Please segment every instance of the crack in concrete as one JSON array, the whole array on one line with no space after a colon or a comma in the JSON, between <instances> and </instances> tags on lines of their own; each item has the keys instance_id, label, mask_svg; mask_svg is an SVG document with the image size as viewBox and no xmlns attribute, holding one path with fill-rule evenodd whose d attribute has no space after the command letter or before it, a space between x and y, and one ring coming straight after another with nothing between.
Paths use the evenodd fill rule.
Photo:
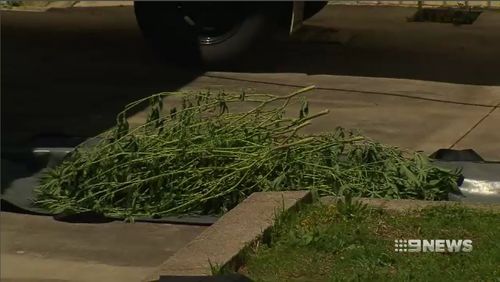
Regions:
<instances>
[{"instance_id":1,"label":"crack in concrete","mask_svg":"<svg viewBox=\"0 0 500 282\"><path fill-rule=\"evenodd\" d=\"M489 108L492 107L496 108L499 106L498 104L494 106L486 104L461 102L421 97L417 97L403 94L392 93L388 92L372 91L350 89L344 88L322 87L315 87L316 90L321 90L338 91L354 93L361 94L367 94L374 95L389 96L410 99L428 101L435 102L468 106L473 106ZM303 85L293 84L274 82L254 80L250 79L236 78L214 75L206 74L202 76L204 77L229 80L245 82L253 83L257 83L270 85L292 87L296 87L301 88L309 85Z\"/></svg>"},{"instance_id":2,"label":"crack in concrete","mask_svg":"<svg viewBox=\"0 0 500 282\"><path fill-rule=\"evenodd\" d=\"M456 145L466 137L478 126L492 114L496 109L500 107L500 101L499 103L492 107L489 112L485 115L477 122L467 131L457 140L449 147L449 149L453 149Z\"/></svg>"}]
</instances>

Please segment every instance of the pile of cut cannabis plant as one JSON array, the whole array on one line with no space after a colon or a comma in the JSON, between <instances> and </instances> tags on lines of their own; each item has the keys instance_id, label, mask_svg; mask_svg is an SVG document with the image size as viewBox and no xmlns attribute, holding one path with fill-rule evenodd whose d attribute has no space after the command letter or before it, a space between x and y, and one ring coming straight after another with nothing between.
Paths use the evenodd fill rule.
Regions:
<instances>
[{"instance_id":1,"label":"pile of cut cannabis plant","mask_svg":"<svg viewBox=\"0 0 500 282\"><path fill-rule=\"evenodd\" d=\"M36 204L54 213L74 213L91 211L110 216L129 218L140 217L158 217L181 214L222 214L235 206L253 192L312 189L321 195L342 195L347 192L356 197L399 198L434 200L446 200L449 192L456 191L459 171L451 171L436 167L424 156L418 153L411 154L395 148L385 146L359 135L340 128L326 134L302 136L299 131L314 119L328 113L327 110L310 115L306 99L299 100L302 104L297 118L285 118L285 110L297 100L298 95L313 88L307 87L284 97L264 94L192 93L160 93L128 105L117 117L117 126L101 136L102 140L95 146L80 146L67 157L63 163L45 174L37 191ZM126 116L133 108L141 106L149 100L152 106L146 124L130 129ZM253 104L252 110L243 113L229 112L229 105ZM167 112L162 108L167 97L182 101L179 106L172 106Z\"/></svg>"}]
</instances>

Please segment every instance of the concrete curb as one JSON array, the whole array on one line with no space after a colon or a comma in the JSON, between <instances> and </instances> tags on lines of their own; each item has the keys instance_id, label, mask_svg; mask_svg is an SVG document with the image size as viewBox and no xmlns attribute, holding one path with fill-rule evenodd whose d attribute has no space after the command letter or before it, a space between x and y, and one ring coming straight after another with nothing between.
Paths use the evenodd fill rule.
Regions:
<instances>
[{"instance_id":1,"label":"concrete curb","mask_svg":"<svg viewBox=\"0 0 500 282\"><path fill-rule=\"evenodd\" d=\"M18 6L13 6L9 8L2 8L2 11L8 11L29 12L45 12L51 9L61 9L70 8L74 6L77 1L48 1L23 1L22 5Z\"/></svg>"},{"instance_id":2,"label":"concrete curb","mask_svg":"<svg viewBox=\"0 0 500 282\"><path fill-rule=\"evenodd\" d=\"M398 199L385 199L363 198L354 198L356 199L368 205L368 206L380 208L385 210L401 212L417 210L429 207L444 206L460 206L479 209L486 210L494 212L500 212L500 204L460 202L450 201L428 201L420 200ZM320 202L324 204L334 204L338 198L331 196L321 197Z\"/></svg>"},{"instance_id":3,"label":"concrete curb","mask_svg":"<svg viewBox=\"0 0 500 282\"><path fill-rule=\"evenodd\" d=\"M133 6L133 1L45 1L23 1L23 5L19 6L5 7L0 8L1 11L33 12L46 12L53 9L83 8L113 7Z\"/></svg>"},{"instance_id":4,"label":"concrete curb","mask_svg":"<svg viewBox=\"0 0 500 282\"><path fill-rule=\"evenodd\" d=\"M412 1L399 1L393 0L383 1L363 1L365 0L357 1L342 0L340 1L330 1L327 5L350 6L389 7L415 8L419 7L416 0ZM442 0L440 1L424 0L421 6L425 8L430 7L457 7L459 3L463 3L463 1L450 1ZM483 9L498 9L500 3L496 3L496 1L491 1L489 4L488 1L473 0L469 2L469 6L474 7L479 7Z\"/></svg>"},{"instance_id":5,"label":"concrete curb","mask_svg":"<svg viewBox=\"0 0 500 282\"><path fill-rule=\"evenodd\" d=\"M183 277L205 277L211 275L211 266L237 266L241 261L239 257L244 249L251 246L260 240L265 231L269 230L273 225L277 214L281 212L297 208L299 203L312 202L312 197L310 191L291 191L287 192L255 192L233 209L220 218L217 222L208 228L186 246L180 250L162 264L157 271L142 281L174 281Z\"/></svg>"},{"instance_id":6,"label":"concrete curb","mask_svg":"<svg viewBox=\"0 0 500 282\"><path fill-rule=\"evenodd\" d=\"M131 6L135 5L133 1L77 1L77 3L72 7L116 7Z\"/></svg>"},{"instance_id":7,"label":"concrete curb","mask_svg":"<svg viewBox=\"0 0 500 282\"><path fill-rule=\"evenodd\" d=\"M246 248L254 246L274 224L276 216L279 212L292 210L297 208L299 203L305 203L312 202L312 194L308 191L288 191L286 192L258 192L254 193L241 203L222 217L214 224L208 228L186 246L180 250L162 264L154 273L143 280L148 282L157 281L161 282L176 281L203 281L211 275L211 266L226 267L236 269L243 263L241 255ZM494 212L500 212L500 204L467 203L447 201L399 200L363 198L354 198L372 207L377 207L386 210L400 212L416 210L437 206L461 206L486 210ZM338 198L327 196L320 199L323 204L335 204Z\"/></svg>"}]
</instances>

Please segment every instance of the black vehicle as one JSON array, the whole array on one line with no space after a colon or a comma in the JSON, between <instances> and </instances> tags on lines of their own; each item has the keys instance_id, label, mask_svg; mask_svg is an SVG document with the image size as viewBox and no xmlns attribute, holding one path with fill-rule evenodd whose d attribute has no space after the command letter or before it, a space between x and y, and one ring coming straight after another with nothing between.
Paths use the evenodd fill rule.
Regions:
<instances>
[{"instance_id":1,"label":"black vehicle","mask_svg":"<svg viewBox=\"0 0 500 282\"><path fill-rule=\"evenodd\" d=\"M173 60L198 64L211 65L223 64L251 49L278 33L287 34L305 19L311 17L322 9L327 3L326 1L308 2L170 2L136 1L135 6L135 12L138 23L145 36L160 53L166 57Z\"/></svg>"}]
</instances>

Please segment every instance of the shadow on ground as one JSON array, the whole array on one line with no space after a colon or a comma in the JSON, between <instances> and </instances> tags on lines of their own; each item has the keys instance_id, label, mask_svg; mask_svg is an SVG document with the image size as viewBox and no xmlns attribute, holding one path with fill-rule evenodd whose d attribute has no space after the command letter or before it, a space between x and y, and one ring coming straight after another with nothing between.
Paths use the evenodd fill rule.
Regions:
<instances>
[{"instance_id":1,"label":"shadow on ground","mask_svg":"<svg viewBox=\"0 0 500 282\"><path fill-rule=\"evenodd\" d=\"M496 11L485 11L474 24L457 26L453 24L408 22L407 18L413 15L417 9L410 8L380 7L329 6L306 23L307 32L296 40L269 47L266 53L257 54L234 71L245 72L266 72L297 73L394 78L398 78L481 85L500 85L500 77L497 73L500 62L498 54L500 47L500 14Z\"/></svg>"},{"instance_id":2,"label":"shadow on ground","mask_svg":"<svg viewBox=\"0 0 500 282\"><path fill-rule=\"evenodd\" d=\"M137 27L131 7L51 10L45 13L15 12L3 12L1 29L2 49L2 86L2 159L11 148L29 154L33 147L50 146L70 147L111 127L115 121L115 115L128 103L154 93L179 89L203 75L203 71L172 66L153 56L145 44ZM486 12L472 26L454 26L447 24L408 23L405 18L413 13L415 9L330 6L308 22L312 34L317 30L330 30L331 42L303 42L297 41L276 43L262 42L261 51L240 60L238 66L225 71L270 73L274 72L402 78L469 84L500 85L500 78L497 74L500 58L497 53L500 48L500 13Z\"/></svg>"},{"instance_id":3,"label":"shadow on ground","mask_svg":"<svg viewBox=\"0 0 500 282\"><path fill-rule=\"evenodd\" d=\"M157 92L179 89L201 73L168 68L153 57L146 46L135 24L131 10L116 8L103 11L85 10L58 10L45 13L2 13L2 146L18 145L33 141L34 137L39 136L44 139L61 136L83 137L94 136L113 125L115 115L127 104L135 100Z\"/></svg>"},{"instance_id":4,"label":"shadow on ground","mask_svg":"<svg viewBox=\"0 0 500 282\"><path fill-rule=\"evenodd\" d=\"M2 46L1 58L2 102L1 106L2 124L2 190L14 180L32 175L41 169L32 153L34 147L73 147L85 139L96 135L113 126L115 122L115 117L128 103L158 92L175 90L185 85L202 73L198 71L188 71L170 67L164 62L159 62L151 53L144 41L136 25L132 9L127 8L80 9L56 10L44 13L22 12L2 12L1 36Z\"/></svg>"},{"instance_id":5,"label":"shadow on ground","mask_svg":"<svg viewBox=\"0 0 500 282\"><path fill-rule=\"evenodd\" d=\"M137 28L131 7L52 10L46 13L6 12L2 13L2 146L31 142L33 137L71 136L82 137L92 136L110 127L114 122L114 115L129 102L156 92L181 88L204 73L196 70L170 66L151 54ZM497 74L500 58L497 53L500 48L500 35L496 31L500 26L500 13L484 13L473 26L456 26L445 24L423 23L408 23L405 18L413 13L415 9L329 6L309 22L313 34L315 29L330 29L333 39L328 43L301 42L261 43L262 51L241 59L237 67L225 70L245 72L271 72L343 75L416 79L468 84L500 85L500 78Z\"/></svg>"}]
</instances>

